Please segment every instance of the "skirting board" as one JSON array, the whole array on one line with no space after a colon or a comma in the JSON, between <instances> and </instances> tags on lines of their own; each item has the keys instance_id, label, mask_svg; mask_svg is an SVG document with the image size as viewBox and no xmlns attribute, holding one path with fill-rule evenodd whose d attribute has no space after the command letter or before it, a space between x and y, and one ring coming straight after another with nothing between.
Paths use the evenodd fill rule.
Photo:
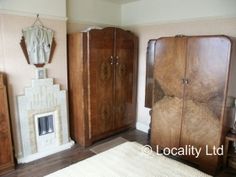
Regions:
<instances>
[{"instance_id":1,"label":"skirting board","mask_svg":"<svg viewBox=\"0 0 236 177\"><path fill-rule=\"evenodd\" d=\"M146 133L148 133L149 129L149 125L143 124L144 123L137 122L136 125L136 129Z\"/></svg>"},{"instance_id":2,"label":"skirting board","mask_svg":"<svg viewBox=\"0 0 236 177\"><path fill-rule=\"evenodd\" d=\"M32 161L45 157L50 155L64 150L69 149L74 145L74 141L71 140L71 141L65 144L59 146L50 150L43 152L36 153L28 156L24 157L17 158L17 162L18 164L31 162Z\"/></svg>"}]
</instances>

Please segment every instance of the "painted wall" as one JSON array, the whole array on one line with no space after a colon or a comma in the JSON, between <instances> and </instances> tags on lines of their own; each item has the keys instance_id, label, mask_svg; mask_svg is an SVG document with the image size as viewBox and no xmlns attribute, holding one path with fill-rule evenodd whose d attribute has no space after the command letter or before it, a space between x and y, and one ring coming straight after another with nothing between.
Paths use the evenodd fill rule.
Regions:
<instances>
[{"instance_id":1,"label":"painted wall","mask_svg":"<svg viewBox=\"0 0 236 177\"><path fill-rule=\"evenodd\" d=\"M103 27L106 26L119 26L121 23L121 5L117 3L101 0L68 0L67 2L68 16L69 20L68 25L68 31L71 32L80 31L85 29L90 26L99 26Z\"/></svg>"},{"instance_id":2,"label":"painted wall","mask_svg":"<svg viewBox=\"0 0 236 177\"><path fill-rule=\"evenodd\" d=\"M236 0L143 0L139 1L122 5L121 16L122 25L148 24L159 22L177 21L191 19L211 17L232 17L232 16L236 17Z\"/></svg>"},{"instance_id":3,"label":"painted wall","mask_svg":"<svg viewBox=\"0 0 236 177\"><path fill-rule=\"evenodd\" d=\"M35 14L39 13L41 15L53 16L58 17L65 18L66 16L66 0L19 0L0 0L0 6L1 10L5 10L17 13L28 13Z\"/></svg>"},{"instance_id":4,"label":"painted wall","mask_svg":"<svg viewBox=\"0 0 236 177\"><path fill-rule=\"evenodd\" d=\"M146 132L148 131L149 124L150 122L149 109L144 107L145 93L145 84L146 62L146 49L148 40L158 38L164 36L173 36L177 34L194 35L219 34L224 34L236 37L236 0L197 0L199 1L191 0L140 0L140 1L123 4L121 8L121 26L130 30L136 33L140 40L139 49L139 65L138 88L138 97L137 128Z\"/></svg>"},{"instance_id":5,"label":"painted wall","mask_svg":"<svg viewBox=\"0 0 236 177\"><path fill-rule=\"evenodd\" d=\"M69 18L68 29L69 33L83 30L90 26L98 26L102 27L111 26L121 26L122 28L126 28L136 33L140 40L139 56L138 99L137 128L147 132L150 120L149 109L144 107L145 89L146 61L146 46L149 39L156 38L163 36L172 36L178 34L194 35L207 34L224 34L234 36L236 31L235 20L231 18L236 17L236 13L235 9L236 5L236 0L198 0L200 1L192 0L142 0L121 5L110 3L108 3L102 0L68 0L68 14Z\"/></svg>"},{"instance_id":6,"label":"painted wall","mask_svg":"<svg viewBox=\"0 0 236 177\"><path fill-rule=\"evenodd\" d=\"M68 32L73 32L83 30L90 26L122 26L136 33L140 39L139 50L139 69L138 92L138 120L137 127L142 130L147 131L150 120L149 109L144 107L145 89L146 59L146 50L148 39L158 38L162 36L172 36L178 34L192 35L211 34L224 34L236 37L236 18L224 18L236 16L235 6L236 0L201 0L197 1L193 0L143 0L126 4L120 5L119 4L101 0L67 0L69 23L67 24ZM21 29L32 24L35 18L31 16L21 16L22 14L26 15L39 13L51 19L42 18L45 25L54 29L56 32L55 36L57 45L52 64L47 66L49 77L55 78L56 83L62 84L62 88L67 89L66 42L66 22L51 18L66 19L66 0L53 0L49 1L43 0L39 1L35 0L0 0L0 59L0 71L8 73L10 102L11 113L14 123L17 123L17 118L16 95L23 94L23 88L30 85L31 78L34 78L34 67L27 65L19 44L21 36ZM13 127L16 131L18 127ZM148 23L153 25L144 25Z\"/></svg>"},{"instance_id":7,"label":"painted wall","mask_svg":"<svg viewBox=\"0 0 236 177\"><path fill-rule=\"evenodd\" d=\"M152 25L144 25L130 26L126 28L136 33L139 38L139 62L138 85L138 99L137 124L137 128L143 131L147 132L149 127L150 119L149 113L149 109L144 107L145 100L145 96L146 62L146 51L148 40L157 38L165 36L175 36L176 34L193 35L208 35L223 34L231 36L236 38L236 18L228 18L226 19L214 19L196 20L184 22L175 23L171 23ZM236 83L234 83L234 87L236 91ZM235 91L234 94L235 96Z\"/></svg>"},{"instance_id":8,"label":"painted wall","mask_svg":"<svg viewBox=\"0 0 236 177\"><path fill-rule=\"evenodd\" d=\"M8 82L8 90L10 105L10 112L13 130L13 136L16 153L21 153L21 144L17 141L17 137L20 136L19 129L17 103L17 95L24 94L24 88L30 86L31 86L31 79L35 77L35 67L31 65L28 65L19 44L22 36L21 30L26 27L31 26L35 20L35 13L44 14L40 18L44 25L45 26L54 30L55 34L56 47L51 64L46 65L48 72L48 76L55 79L55 84L60 84L62 89L67 89L67 43L66 38L67 36L65 16L66 9L65 4L65 0L54 0L49 2L44 0L39 1L33 0L24 0L20 1L12 0L0 0L0 7L5 7L0 10L0 72L6 73Z\"/></svg>"}]
</instances>

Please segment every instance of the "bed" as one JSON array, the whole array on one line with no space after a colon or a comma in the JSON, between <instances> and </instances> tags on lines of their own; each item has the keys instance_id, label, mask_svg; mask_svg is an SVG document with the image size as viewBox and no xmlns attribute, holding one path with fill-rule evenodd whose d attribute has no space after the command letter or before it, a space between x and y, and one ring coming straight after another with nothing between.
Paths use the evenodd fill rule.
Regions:
<instances>
[{"instance_id":1,"label":"bed","mask_svg":"<svg viewBox=\"0 0 236 177\"><path fill-rule=\"evenodd\" d=\"M166 157L162 155L158 155L154 152L149 150L142 145L135 142L126 142L106 151L84 160L65 168L48 175L45 177L210 177L210 176L196 169L174 160Z\"/></svg>"}]
</instances>

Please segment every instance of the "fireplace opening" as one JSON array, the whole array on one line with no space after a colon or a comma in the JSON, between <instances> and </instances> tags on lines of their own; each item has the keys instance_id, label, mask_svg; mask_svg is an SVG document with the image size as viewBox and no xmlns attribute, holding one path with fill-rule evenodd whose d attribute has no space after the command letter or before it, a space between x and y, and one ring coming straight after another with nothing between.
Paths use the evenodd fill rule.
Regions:
<instances>
[{"instance_id":1,"label":"fireplace opening","mask_svg":"<svg viewBox=\"0 0 236 177\"><path fill-rule=\"evenodd\" d=\"M50 115L39 117L38 118L38 130L39 136L45 135L51 133L55 132L54 131L53 119L53 115L52 114Z\"/></svg>"},{"instance_id":2,"label":"fireplace opening","mask_svg":"<svg viewBox=\"0 0 236 177\"><path fill-rule=\"evenodd\" d=\"M54 112L49 112L35 115L35 132L37 144L37 151L39 152L47 150L45 149L50 149L54 148L60 144L60 142L58 134L58 115L55 110Z\"/></svg>"}]
</instances>

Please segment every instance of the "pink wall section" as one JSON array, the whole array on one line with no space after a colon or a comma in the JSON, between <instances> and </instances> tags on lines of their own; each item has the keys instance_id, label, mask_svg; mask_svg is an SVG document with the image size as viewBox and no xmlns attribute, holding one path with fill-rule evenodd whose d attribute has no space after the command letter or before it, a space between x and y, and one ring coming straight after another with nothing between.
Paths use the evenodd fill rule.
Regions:
<instances>
[{"instance_id":1,"label":"pink wall section","mask_svg":"<svg viewBox=\"0 0 236 177\"><path fill-rule=\"evenodd\" d=\"M31 79L35 77L35 67L27 64L19 43L22 35L21 29L32 25L36 17L28 17L24 16L12 15L0 14L0 72L3 72L7 74L8 84L8 90L10 105L10 112L12 120L13 126L14 140L17 152L20 152L20 145L16 141L18 134L18 118L17 103L16 96L19 95L24 94L24 88L31 85ZM54 30L55 34L56 48L52 59L52 63L45 66L48 72L48 77L55 78L55 83L60 84L62 89L67 89L67 69L66 36L66 21L62 20L48 19L41 19L41 20L45 26Z\"/></svg>"},{"instance_id":2,"label":"pink wall section","mask_svg":"<svg viewBox=\"0 0 236 177\"><path fill-rule=\"evenodd\" d=\"M137 121L140 129L148 130L149 124L150 122L149 109L144 107L145 98L146 60L146 51L148 40L155 39L166 36L174 36L178 34L189 35L213 35L222 34L227 35L231 37L236 37L236 18L220 18L218 19L214 18L206 19L201 19L186 21L179 21L169 22L157 24L143 25L129 26L125 27L132 32L136 33L139 38L139 64L138 87L138 104ZM236 80L234 79L231 83L231 88L233 88L229 90L229 95L236 97ZM236 73L236 69L231 70L235 76Z\"/></svg>"}]
</instances>

